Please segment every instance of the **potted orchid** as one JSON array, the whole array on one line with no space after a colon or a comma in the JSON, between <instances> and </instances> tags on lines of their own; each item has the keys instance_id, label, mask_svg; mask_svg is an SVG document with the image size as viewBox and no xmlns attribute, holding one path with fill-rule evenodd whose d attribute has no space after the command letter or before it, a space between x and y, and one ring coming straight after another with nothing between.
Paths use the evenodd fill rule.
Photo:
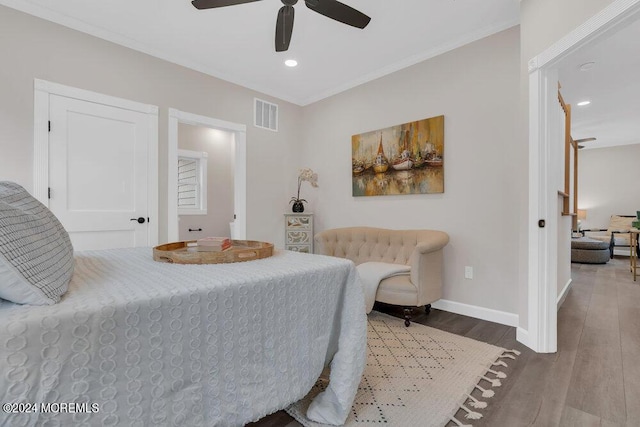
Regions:
<instances>
[{"instance_id":1,"label":"potted orchid","mask_svg":"<svg viewBox=\"0 0 640 427\"><path fill-rule=\"evenodd\" d=\"M289 203L293 203L292 211L296 213L304 212L304 207L303 202L308 202L304 199L300 199L300 190L302 182L307 181L314 187L318 187L317 181L319 177L310 168L300 169L298 177L297 197L292 197Z\"/></svg>"}]
</instances>

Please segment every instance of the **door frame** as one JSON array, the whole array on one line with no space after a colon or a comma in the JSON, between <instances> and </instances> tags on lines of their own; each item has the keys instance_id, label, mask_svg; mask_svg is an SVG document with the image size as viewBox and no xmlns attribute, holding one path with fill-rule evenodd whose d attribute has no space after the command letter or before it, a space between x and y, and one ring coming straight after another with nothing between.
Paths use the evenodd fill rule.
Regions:
<instances>
[{"instance_id":1,"label":"door frame","mask_svg":"<svg viewBox=\"0 0 640 427\"><path fill-rule=\"evenodd\" d=\"M148 168L147 183L148 191L147 200L149 223L148 245L153 246L158 245L158 232L159 228L158 211L158 107L112 96L34 78L34 142L33 165L33 196L49 208L48 190L49 186L49 104L50 95L56 95L137 112L146 114L148 131Z\"/></svg>"},{"instance_id":2,"label":"door frame","mask_svg":"<svg viewBox=\"0 0 640 427\"><path fill-rule=\"evenodd\" d=\"M178 155L178 123L210 128L229 132L233 134L235 146L234 157L234 206L236 239L246 240L247 208L247 180L246 125L226 121L169 108L168 133L168 214L167 222L168 226L167 238L170 242L179 240L177 192L178 188L178 173L177 169Z\"/></svg>"},{"instance_id":3,"label":"door frame","mask_svg":"<svg viewBox=\"0 0 640 427\"><path fill-rule=\"evenodd\" d=\"M528 61L529 85L529 192L528 231L529 240L527 301L528 305L527 328L517 328L517 339L521 342L537 352L548 353L557 351L557 244L558 238L557 229L554 225L557 214L557 190L554 179L560 171L554 170L558 164L549 156L553 152L553 104L557 102L557 67L559 62L577 50L604 38L631 19L635 19L640 11L640 0L615 0L608 6L540 54ZM539 219L545 219L547 223L551 223L552 227L538 228Z\"/></svg>"}]
</instances>

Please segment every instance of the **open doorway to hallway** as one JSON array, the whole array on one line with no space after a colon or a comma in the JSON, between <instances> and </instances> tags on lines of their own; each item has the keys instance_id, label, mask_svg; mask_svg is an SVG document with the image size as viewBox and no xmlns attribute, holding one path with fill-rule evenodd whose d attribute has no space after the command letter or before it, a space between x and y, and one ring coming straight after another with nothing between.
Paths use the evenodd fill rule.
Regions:
<instances>
[{"instance_id":1,"label":"open doorway to hallway","mask_svg":"<svg viewBox=\"0 0 640 427\"><path fill-rule=\"evenodd\" d=\"M557 189L555 184L560 171L557 163L549 161L549 154L553 153L558 122L551 113L557 101L557 87L561 62L582 49L587 49L606 39L636 20L640 14L640 1L616 1L540 54L529 61L529 113L530 144L529 159L530 164L529 187L529 241L530 245L529 258L528 302L528 331L518 331L519 340L539 352L555 352L557 347L558 265L558 255L559 239L571 239L564 233L560 234L557 217L559 211ZM568 88L565 80L563 88ZM538 221L543 217L548 221Z\"/></svg>"},{"instance_id":2,"label":"open doorway to hallway","mask_svg":"<svg viewBox=\"0 0 640 427\"><path fill-rule=\"evenodd\" d=\"M200 126L178 123L178 232L180 241L192 240L210 236L226 236L235 237L234 227L234 160L235 142L232 132Z\"/></svg>"},{"instance_id":3,"label":"open doorway to hallway","mask_svg":"<svg viewBox=\"0 0 640 427\"><path fill-rule=\"evenodd\" d=\"M169 108L168 139L168 234L168 241L191 240L206 236L228 236L242 240L246 238L246 126L217 119L193 114ZM179 184L179 149L188 150L193 158L206 159L207 180L203 180L201 170L194 171L201 179L202 187L192 186L198 179ZM179 215L179 202L185 214L184 203L179 201L179 189L185 191L188 197L201 197L200 203L191 203L189 215Z\"/></svg>"}]
</instances>

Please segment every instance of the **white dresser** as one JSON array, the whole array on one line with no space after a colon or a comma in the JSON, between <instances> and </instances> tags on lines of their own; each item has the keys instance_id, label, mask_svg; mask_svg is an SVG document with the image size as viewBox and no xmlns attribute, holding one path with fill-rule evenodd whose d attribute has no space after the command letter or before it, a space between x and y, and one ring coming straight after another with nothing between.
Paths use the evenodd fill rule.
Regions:
<instances>
[{"instance_id":1,"label":"white dresser","mask_svg":"<svg viewBox=\"0 0 640 427\"><path fill-rule=\"evenodd\" d=\"M289 214L285 214L285 249L300 252L309 253L313 253L313 239L314 235L313 226L313 214L309 213L291 213Z\"/></svg>"}]
</instances>

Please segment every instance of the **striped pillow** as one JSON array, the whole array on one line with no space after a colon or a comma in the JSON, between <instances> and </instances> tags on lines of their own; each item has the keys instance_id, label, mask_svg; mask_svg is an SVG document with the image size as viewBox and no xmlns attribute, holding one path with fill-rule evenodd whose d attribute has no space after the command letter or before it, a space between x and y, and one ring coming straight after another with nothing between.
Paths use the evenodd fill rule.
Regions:
<instances>
[{"instance_id":1,"label":"striped pillow","mask_svg":"<svg viewBox=\"0 0 640 427\"><path fill-rule=\"evenodd\" d=\"M50 210L34 198L21 186L12 182L0 181L0 298L22 304L47 305L56 303L67 290L74 269L73 248L67 232Z\"/></svg>"}]
</instances>

